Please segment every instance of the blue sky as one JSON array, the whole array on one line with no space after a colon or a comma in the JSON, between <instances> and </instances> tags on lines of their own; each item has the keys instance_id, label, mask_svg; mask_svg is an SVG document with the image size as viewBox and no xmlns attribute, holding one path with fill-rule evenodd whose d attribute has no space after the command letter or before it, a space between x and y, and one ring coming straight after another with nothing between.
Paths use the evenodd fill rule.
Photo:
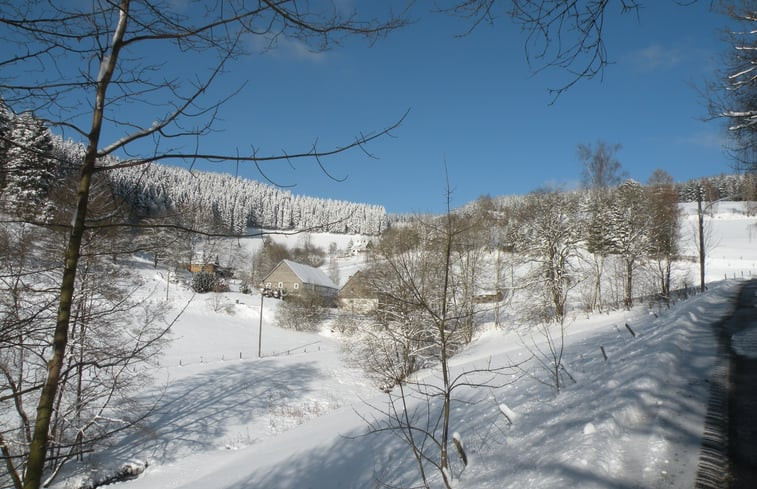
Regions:
<instances>
[{"instance_id":1,"label":"blue sky","mask_svg":"<svg viewBox=\"0 0 757 489\"><path fill-rule=\"evenodd\" d=\"M479 27L467 37L455 37L467 28L463 20L416 10L416 22L371 45L355 38L326 53L310 53L289 42L271 52L254 54L234 64L222 83L229 89L245 82L244 90L225 107L215 133L202 142L204 149L248 151L252 145L262 154L304 151L317 139L324 150L389 125L411 110L401 127L367 147L376 160L357 150L322 161L330 173L347 181L337 182L320 172L315 162L304 160L266 165L265 173L279 185L294 185L293 193L384 205L390 213L439 212L445 208L445 163L449 177L453 208L483 195L521 194L549 185L570 188L577 186L581 167L576 155L576 145L604 141L622 146L617 157L631 177L644 182L656 168L664 168L678 181L732 171L722 150L723 128L718 122L704 122L706 104L697 89L712 77L726 48L718 34L726 19L709 11L705 0L683 8L671 0L648 2L638 15L619 16L614 3L606 27L606 44L611 62L602 77L580 82L552 104L548 89L562 85L569 75L554 69L534 74L523 53L524 34L507 18ZM234 173L236 165L216 164L198 168ZM240 164L240 176L262 179L254 168Z\"/></svg>"}]
</instances>

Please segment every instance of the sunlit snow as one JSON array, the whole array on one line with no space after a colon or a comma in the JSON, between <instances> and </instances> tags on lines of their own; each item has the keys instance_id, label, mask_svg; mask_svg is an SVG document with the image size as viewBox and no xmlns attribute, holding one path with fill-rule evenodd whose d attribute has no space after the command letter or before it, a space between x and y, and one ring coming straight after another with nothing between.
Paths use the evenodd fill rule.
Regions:
<instances>
[{"instance_id":1,"label":"sunlit snow","mask_svg":"<svg viewBox=\"0 0 757 489\"><path fill-rule=\"evenodd\" d=\"M345 361L338 334L326 328L320 333L295 332L275 327L276 299L263 299L262 358L257 358L261 296L230 292L215 298L197 295L171 330L172 342L155 369L156 385L142 394L144 404L154 403L154 410L138 432L124 437L95 461L94 472L77 472L74 465L53 486L61 489L130 464L146 468L136 479L117 485L126 489L236 489L333 488L409 487L420 483L412 453L398 437L387 434L368 434L364 418L371 416L387 397L359 370ZM709 291L650 314L647 305L608 314L571 316L567 326L565 365L572 378L558 395L532 371L500 389L461 390L452 414L451 431L464 444L470 464L462 471L455 465L455 489L656 487L661 488L693 488L712 370L718 358L713 323L728 314L741 280L757 274L757 218L743 216L737 203L721 203L711 223L717 242L708 262ZM486 325L478 338L453 360L453 374L477 364L509 365L529 357L515 328ZM165 284L166 274L145 262L143 275L148 285L166 291L176 312L191 298L191 292L175 283ZM339 258L342 283L361 266L362 256ZM313 235L314 243L325 248L334 240L343 248L351 236ZM754 332L733 338L734 344L757 345ZM694 285L698 274L694 261L685 265ZM693 209L687 204L684 228L690 225ZM226 306L217 312L214 301L222 301ZM441 482L438 475L431 474L436 488ZM633 325L634 337L623 324Z\"/></svg>"}]
</instances>

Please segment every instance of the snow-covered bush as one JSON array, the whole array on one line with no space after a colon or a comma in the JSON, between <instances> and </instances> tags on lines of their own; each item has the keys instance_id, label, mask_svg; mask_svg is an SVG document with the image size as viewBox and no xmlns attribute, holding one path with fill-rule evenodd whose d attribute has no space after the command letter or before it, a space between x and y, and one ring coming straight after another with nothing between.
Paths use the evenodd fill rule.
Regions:
<instances>
[{"instance_id":1,"label":"snow-covered bush","mask_svg":"<svg viewBox=\"0 0 757 489\"><path fill-rule=\"evenodd\" d=\"M334 319L332 329L346 336L352 336L359 328L360 323L364 321L360 316L346 311L340 311Z\"/></svg>"},{"instance_id":2,"label":"snow-covered bush","mask_svg":"<svg viewBox=\"0 0 757 489\"><path fill-rule=\"evenodd\" d=\"M224 292L230 292L230 287L227 281L223 278L216 276L215 281L212 287L212 291L217 293Z\"/></svg>"},{"instance_id":3,"label":"snow-covered bush","mask_svg":"<svg viewBox=\"0 0 757 489\"><path fill-rule=\"evenodd\" d=\"M423 330L423 322L419 320L402 323L394 323L388 324L377 321L365 320L359 325L345 343L345 347L352 362L362 368L381 390L387 392L398 384L406 381L408 376L420 369L429 365L431 361L425 353L429 346L428 342L424 341L428 336L428 332Z\"/></svg>"},{"instance_id":4,"label":"snow-covered bush","mask_svg":"<svg viewBox=\"0 0 757 489\"><path fill-rule=\"evenodd\" d=\"M315 292L302 291L297 294L289 294L278 308L276 316L276 320L278 325L283 328L292 329L300 331L313 331L317 330L321 322L325 320L326 316L325 304L323 298Z\"/></svg>"},{"instance_id":5,"label":"snow-covered bush","mask_svg":"<svg viewBox=\"0 0 757 489\"><path fill-rule=\"evenodd\" d=\"M191 286L193 291L200 293L205 293L209 292L214 291L218 280L215 274L208 272L199 272L194 274L193 273Z\"/></svg>"}]
</instances>

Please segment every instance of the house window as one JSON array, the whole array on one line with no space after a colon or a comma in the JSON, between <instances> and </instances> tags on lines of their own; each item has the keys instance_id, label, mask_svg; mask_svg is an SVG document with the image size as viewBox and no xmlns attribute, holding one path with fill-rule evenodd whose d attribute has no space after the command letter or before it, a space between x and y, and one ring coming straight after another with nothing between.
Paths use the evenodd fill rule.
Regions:
<instances>
[{"instance_id":1,"label":"house window","mask_svg":"<svg viewBox=\"0 0 757 489\"><path fill-rule=\"evenodd\" d=\"M293 286L294 290L300 289L299 288L299 283L295 282L294 284L293 282Z\"/></svg>"},{"instance_id":2,"label":"house window","mask_svg":"<svg viewBox=\"0 0 757 489\"><path fill-rule=\"evenodd\" d=\"M283 289L283 282L278 282L278 289Z\"/></svg>"}]
</instances>

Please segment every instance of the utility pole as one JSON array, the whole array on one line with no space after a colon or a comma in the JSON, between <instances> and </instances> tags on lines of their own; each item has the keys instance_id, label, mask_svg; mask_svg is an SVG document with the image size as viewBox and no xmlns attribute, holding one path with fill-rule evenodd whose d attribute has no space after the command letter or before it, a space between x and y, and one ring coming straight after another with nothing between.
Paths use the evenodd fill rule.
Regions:
<instances>
[{"instance_id":1,"label":"utility pole","mask_svg":"<svg viewBox=\"0 0 757 489\"><path fill-rule=\"evenodd\" d=\"M708 197L706 205L704 201L706 197L705 192L707 191L702 184L698 184L697 191L697 222L699 261L700 281L700 289L703 293L706 289L705 275L706 255L714 248L714 244L710 242L711 238L709 229L705 229L704 217L706 212L711 212L713 206L724 200L724 197L714 200Z\"/></svg>"},{"instance_id":2,"label":"utility pole","mask_svg":"<svg viewBox=\"0 0 757 489\"><path fill-rule=\"evenodd\" d=\"M704 234L704 213L702 205L703 195L703 190L700 185L697 194L697 205L698 227L699 251L700 284L700 292L704 292L706 290L705 279L705 266L706 254Z\"/></svg>"},{"instance_id":3,"label":"utility pole","mask_svg":"<svg viewBox=\"0 0 757 489\"><path fill-rule=\"evenodd\" d=\"M260 296L261 298L260 306L259 325L258 351L258 358L262 358L261 350L262 348L262 336L263 314L263 302L264 296L261 290Z\"/></svg>"}]
</instances>

